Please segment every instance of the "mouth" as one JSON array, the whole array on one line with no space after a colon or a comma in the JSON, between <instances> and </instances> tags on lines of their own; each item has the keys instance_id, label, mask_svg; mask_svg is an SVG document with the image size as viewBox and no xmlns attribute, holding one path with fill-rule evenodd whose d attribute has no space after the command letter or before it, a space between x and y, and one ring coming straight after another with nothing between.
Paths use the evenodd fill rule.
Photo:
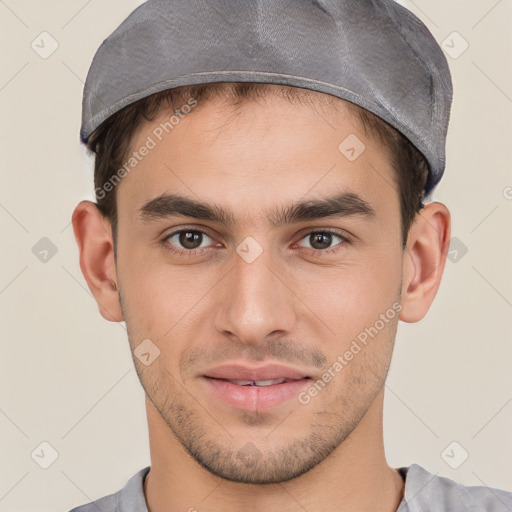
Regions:
<instances>
[{"instance_id":1,"label":"mouth","mask_svg":"<svg viewBox=\"0 0 512 512\"><path fill-rule=\"evenodd\" d=\"M219 400L232 408L253 412L261 412L273 409L297 396L305 387L309 385L312 377L305 372L300 370L279 365L267 365L254 368L236 364L234 365L224 365L211 370L201 376L201 380L205 385L207 392L215 401Z\"/></svg>"},{"instance_id":2,"label":"mouth","mask_svg":"<svg viewBox=\"0 0 512 512\"><path fill-rule=\"evenodd\" d=\"M274 384L274 380L283 382L302 379L311 377L309 371L274 363L267 363L257 366L251 366L241 362L239 363L227 363L211 369L205 372L205 377L239 383L239 385L248 385L252 383L263 386Z\"/></svg>"},{"instance_id":3,"label":"mouth","mask_svg":"<svg viewBox=\"0 0 512 512\"><path fill-rule=\"evenodd\" d=\"M249 386L264 387L282 384L288 382L294 382L302 379L288 379L284 378L261 380L238 380L220 378L215 380L220 380L234 384L240 386ZM304 379L309 379L310 377L305 376Z\"/></svg>"}]
</instances>

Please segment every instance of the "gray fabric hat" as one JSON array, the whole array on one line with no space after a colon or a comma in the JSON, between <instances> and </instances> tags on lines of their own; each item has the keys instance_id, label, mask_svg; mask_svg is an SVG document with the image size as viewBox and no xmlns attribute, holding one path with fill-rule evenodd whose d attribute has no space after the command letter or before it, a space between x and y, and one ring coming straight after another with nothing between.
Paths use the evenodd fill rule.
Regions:
<instances>
[{"instance_id":1,"label":"gray fabric hat","mask_svg":"<svg viewBox=\"0 0 512 512\"><path fill-rule=\"evenodd\" d=\"M81 140L85 143L99 125L122 108L156 92L185 85L219 82L259 82L300 87L326 93L352 102L382 118L408 138L427 159L430 173L426 188L427 195L441 179L445 166L445 146L452 96L452 84L447 61L440 47L425 25L409 11L391 0L149 0L133 12L102 44L95 55L85 83L82 110Z\"/></svg>"}]
</instances>

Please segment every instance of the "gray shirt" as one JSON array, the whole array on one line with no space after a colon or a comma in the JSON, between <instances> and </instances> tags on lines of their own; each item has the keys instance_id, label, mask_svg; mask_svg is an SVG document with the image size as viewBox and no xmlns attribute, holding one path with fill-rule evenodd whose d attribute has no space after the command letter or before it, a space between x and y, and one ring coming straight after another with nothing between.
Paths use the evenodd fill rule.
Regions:
<instances>
[{"instance_id":1,"label":"gray shirt","mask_svg":"<svg viewBox=\"0 0 512 512\"><path fill-rule=\"evenodd\" d=\"M448 478L436 476L417 464L411 466L398 468L405 481L405 494L396 512L512 512L512 492L484 486L464 486ZM150 469L149 465L137 473L128 481L123 489L116 493L102 498L91 503L75 508L68 512L148 512L145 499L143 485L145 477Z\"/></svg>"}]
</instances>

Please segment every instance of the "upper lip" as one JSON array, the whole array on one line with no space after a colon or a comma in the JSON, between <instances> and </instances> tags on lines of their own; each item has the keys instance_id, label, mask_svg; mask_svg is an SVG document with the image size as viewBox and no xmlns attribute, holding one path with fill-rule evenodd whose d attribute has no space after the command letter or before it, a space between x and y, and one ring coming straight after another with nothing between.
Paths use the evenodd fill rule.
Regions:
<instances>
[{"instance_id":1,"label":"upper lip","mask_svg":"<svg viewBox=\"0 0 512 512\"><path fill-rule=\"evenodd\" d=\"M250 366L246 364L238 363L222 364L209 370L204 373L205 377L230 380L251 380L256 381L282 379L298 380L309 377L307 372L294 368L279 364L268 363L260 366Z\"/></svg>"}]
</instances>

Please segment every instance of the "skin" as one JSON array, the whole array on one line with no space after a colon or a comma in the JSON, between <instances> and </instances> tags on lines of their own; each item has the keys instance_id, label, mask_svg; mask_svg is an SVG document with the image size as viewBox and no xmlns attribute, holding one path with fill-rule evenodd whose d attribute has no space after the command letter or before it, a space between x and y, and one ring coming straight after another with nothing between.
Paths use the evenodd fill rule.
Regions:
<instances>
[{"instance_id":1,"label":"skin","mask_svg":"<svg viewBox=\"0 0 512 512\"><path fill-rule=\"evenodd\" d=\"M403 478L385 462L382 427L384 386L393 351L398 320L415 323L426 315L441 281L450 234L450 213L444 205L430 202L417 216L403 251L398 190L386 150L340 105L340 112L292 102L273 95L235 109L219 98L208 100L180 122L116 187L119 219L116 262L110 225L99 213L94 203L82 201L74 211L73 224L80 255L80 267L105 319L126 322L131 350L148 338L160 349L160 356L147 367L134 356L134 364L145 392L152 466L144 485L149 512L239 510L263 511L395 511L403 496ZM299 368L317 380L351 345L356 336L377 321L396 302L402 310L306 405L293 398L266 412L245 412L228 406L207 392L200 377L208 367L227 361L276 362ZM323 198L341 190L355 193L374 208L375 216L327 217L274 227L268 223L267 213L299 200ZM236 223L229 228L214 222L176 216L143 221L138 210L148 201L166 192L221 206L232 213ZM162 241L165 236L184 228L206 231L200 255L175 255L167 247L186 250L177 237ZM355 134L367 147L355 161L349 161L337 148L349 134ZM246 263L235 250L248 235L256 240L264 251L253 263ZM334 236L330 245L313 255L311 234L331 229L349 237L348 243ZM168 114L140 126L131 147L139 148ZM318 255L337 246L337 253ZM323 94L311 93L319 101Z\"/></svg>"}]
</instances>

